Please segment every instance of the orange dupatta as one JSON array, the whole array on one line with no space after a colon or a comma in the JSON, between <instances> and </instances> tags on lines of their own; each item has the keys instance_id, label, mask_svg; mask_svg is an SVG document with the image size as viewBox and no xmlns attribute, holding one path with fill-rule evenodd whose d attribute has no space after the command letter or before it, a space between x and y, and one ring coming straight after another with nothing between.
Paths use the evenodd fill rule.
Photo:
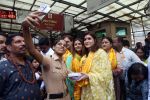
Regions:
<instances>
[{"instance_id":1,"label":"orange dupatta","mask_svg":"<svg viewBox=\"0 0 150 100\"><path fill-rule=\"evenodd\" d=\"M76 53L73 58L72 65L72 71L75 72L81 72L80 67L81 56L80 55ZM74 86L74 100L80 100L81 98L81 88L78 84L77 81Z\"/></svg>"},{"instance_id":2,"label":"orange dupatta","mask_svg":"<svg viewBox=\"0 0 150 100\"><path fill-rule=\"evenodd\" d=\"M72 71L75 72L80 72L80 66L81 56L80 55L76 53L73 58L72 65Z\"/></svg>"},{"instance_id":3,"label":"orange dupatta","mask_svg":"<svg viewBox=\"0 0 150 100\"><path fill-rule=\"evenodd\" d=\"M89 73L91 67L92 61L94 57L94 53L92 52L90 52L86 58L86 55L84 56L80 59L79 56L80 55L75 55L75 58L74 58L72 66L72 70L76 72ZM88 80L81 80L83 81L77 82L75 83L74 94L74 99L76 100L80 100L81 98L81 87L88 84ZM80 64L79 61L79 59L80 60Z\"/></svg>"},{"instance_id":4,"label":"orange dupatta","mask_svg":"<svg viewBox=\"0 0 150 100\"><path fill-rule=\"evenodd\" d=\"M112 48L111 48L108 54L109 58L110 63L111 61L112 70L116 69L117 67L117 59L115 50Z\"/></svg>"},{"instance_id":5,"label":"orange dupatta","mask_svg":"<svg viewBox=\"0 0 150 100\"><path fill-rule=\"evenodd\" d=\"M81 72L84 73L89 73L91 66L94 56L94 52L89 52L88 56L86 57L87 56L83 56L80 62ZM78 81L78 85L81 87L88 84L88 80L83 80L79 82Z\"/></svg>"}]
</instances>

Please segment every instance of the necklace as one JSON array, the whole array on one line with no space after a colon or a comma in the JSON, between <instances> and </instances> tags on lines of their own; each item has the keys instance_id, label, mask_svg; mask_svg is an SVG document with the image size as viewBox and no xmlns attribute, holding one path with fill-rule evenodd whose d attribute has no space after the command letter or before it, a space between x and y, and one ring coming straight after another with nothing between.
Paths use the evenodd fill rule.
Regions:
<instances>
[{"instance_id":1,"label":"necklace","mask_svg":"<svg viewBox=\"0 0 150 100\"><path fill-rule=\"evenodd\" d=\"M18 63L17 65L13 60L14 59L9 58L8 61L13 64L19 73L19 75L23 80L24 81L30 84L34 84L36 81L34 71L32 65L32 64L27 61L27 63L26 61L27 65L29 65L29 66L32 71L32 79L31 80L27 80L24 76L21 70L22 69L18 67Z\"/></svg>"}]
</instances>

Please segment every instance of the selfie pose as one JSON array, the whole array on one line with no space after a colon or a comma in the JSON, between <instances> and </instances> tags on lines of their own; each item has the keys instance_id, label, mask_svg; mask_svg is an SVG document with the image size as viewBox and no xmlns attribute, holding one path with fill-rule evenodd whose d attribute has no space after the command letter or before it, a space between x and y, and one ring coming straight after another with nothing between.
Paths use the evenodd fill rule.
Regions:
<instances>
[{"instance_id":1,"label":"selfie pose","mask_svg":"<svg viewBox=\"0 0 150 100\"><path fill-rule=\"evenodd\" d=\"M68 74L68 71L62 57L66 50L66 42L61 38L57 39L54 41L54 45L53 47L54 53L51 58L47 57L43 55L35 49L34 45L33 44L31 35L29 31L29 27L34 28L35 26L39 26L41 21L40 21L39 17L44 14L43 13L37 12L32 12L32 13L28 15L25 19L22 24L23 29L23 33L25 40L26 45L28 50L33 57L34 55L34 57L37 61L43 65L42 70L43 79L44 81L47 93L47 98L46 100L56 99L57 100L70 100L70 97L68 93L68 89L65 83L65 80Z\"/></svg>"}]
</instances>

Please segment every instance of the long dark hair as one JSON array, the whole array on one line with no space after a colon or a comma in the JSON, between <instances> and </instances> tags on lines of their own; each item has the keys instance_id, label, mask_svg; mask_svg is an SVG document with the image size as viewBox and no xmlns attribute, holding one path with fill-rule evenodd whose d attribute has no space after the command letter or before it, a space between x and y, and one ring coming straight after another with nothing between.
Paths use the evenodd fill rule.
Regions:
<instances>
[{"instance_id":1,"label":"long dark hair","mask_svg":"<svg viewBox=\"0 0 150 100\"><path fill-rule=\"evenodd\" d=\"M84 48L85 50L84 46L83 39L79 38L75 38L73 42L73 56L74 56L76 52L77 54L77 52L74 47L75 40L76 42L77 40L81 42L82 46L81 54L79 55L83 56L84 54Z\"/></svg>"},{"instance_id":2,"label":"long dark hair","mask_svg":"<svg viewBox=\"0 0 150 100\"><path fill-rule=\"evenodd\" d=\"M86 35L90 35L94 40L95 43L94 44L91 48L92 53L93 52L96 52L99 48L98 43L97 45L98 41L95 34L93 33L87 32L86 34L85 32L84 39ZM85 48L85 53L87 56L89 52L87 48Z\"/></svg>"},{"instance_id":3,"label":"long dark hair","mask_svg":"<svg viewBox=\"0 0 150 100\"><path fill-rule=\"evenodd\" d=\"M139 47L141 48L136 48L134 51L136 54L138 50L141 49L142 50L144 54L143 59L147 59L145 52L145 51L144 47Z\"/></svg>"},{"instance_id":4,"label":"long dark hair","mask_svg":"<svg viewBox=\"0 0 150 100\"><path fill-rule=\"evenodd\" d=\"M144 76L144 79L148 79L148 68L146 67L141 63L137 62L138 63L133 63L129 69L128 72L128 80L129 86L131 84L132 80L131 75L136 75L140 74Z\"/></svg>"},{"instance_id":5,"label":"long dark hair","mask_svg":"<svg viewBox=\"0 0 150 100\"><path fill-rule=\"evenodd\" d=\"M57 43L61 41L59 40L64 40L63 37L59 37L55 38L55 40L53 42L53 46L56 46Z\"/></svg>"},{"instance_id":6,"label":"long dark hair","mask_svg":"<svg viewBox=\"0 0 150 100\"><path fill-rule=\"evenodd\" d=\"M111 43L109 44L113 44L113 41L111 37L108 37L106 36L102 38L102 42L105 38L106 39Z\"/></svg>"},{"instance_id":7,"label":"long dark hair","mask_svg":"<svg viewBox=\"0 0 150 100\"><path fill-rule=\"evenodd\" d=\"M70 35L66 34L62 36L63 39L67 38L71 41L73 41L73 37Z\"/></svg>"}]
</instances>

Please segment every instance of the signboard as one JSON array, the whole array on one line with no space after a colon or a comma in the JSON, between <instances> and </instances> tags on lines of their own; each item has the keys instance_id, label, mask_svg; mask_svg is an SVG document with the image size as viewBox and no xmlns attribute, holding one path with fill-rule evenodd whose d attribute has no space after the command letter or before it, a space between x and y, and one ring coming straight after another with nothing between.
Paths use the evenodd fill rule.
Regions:
<instances>
[{"instance_id":1,"label":"signboard","mask_svg":"<svg viewBox=\"0 0 150 100\"><path fill-rule=\"evenodd\" d=\"M64 16L60 14L56 14L50 13L46 16L45 17L42 22L40 26L38 27L41 29L43 29L51 31L63 31L64 27Z\"/></svg>"},{"instance_id":2,"label":"signboard","mask_svg":"<svg viewBox=\"0 0 150 100\"><path fill-rule=\"evenodd\" d=\"M17 17L16 22L21 23L23 22L25 18L30 12L29 11L21 10L17 10Z\"/></svg>"},{"instance_id":3,"label":"signboard","mask_svg":"<svg viewBox=\"0 0 150 100\"><path fill-rule=\"evenodd\" d=\"M68 15L64 15L64 32L66 33L70 33L72 31L70 30L74 28L74 20L72 16Z\"/></svg>"},{"instance_id":4,"label":"signboard","mask_svg":"<svg viewBox=\"0 0 150 100\"><path fill-rule=\"evenodd\" d=\"M4 10L0 9L0 18L5 19L16 19L16 11L6 10Z\"/></svg>"},{"instance_id":5,"label":"signboard","mask_svg":"<svg viewBox=\"0 0 150 100\"><path fill-rule=\"evenodd\" d=\"M119 0L87 0L87 9L88 13L91 13L99 9L111 4Z\"/></svg>"}]
</instances>

